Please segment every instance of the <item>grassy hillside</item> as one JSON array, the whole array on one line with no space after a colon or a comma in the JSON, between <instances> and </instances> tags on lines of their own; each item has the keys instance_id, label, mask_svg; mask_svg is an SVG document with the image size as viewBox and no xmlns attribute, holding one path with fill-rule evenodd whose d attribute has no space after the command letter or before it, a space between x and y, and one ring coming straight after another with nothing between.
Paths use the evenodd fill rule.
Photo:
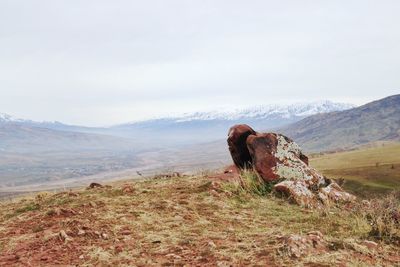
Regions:
<instances>
[{"instance_id":1,"label":"grassy hillside","mask_svg":"<svg viewBox=\"0 0 400 267\"><path fill-rule=\"evenodd\" d=\"M344 185L345 188L359 195L367 197L373 194L377 194L386 193L391 190L395 189L400 190L400 143L388 142L383 142L371 147L365 147L351 151L325 154L321 156L316 156L311 159L311 165L325 175L334 178L344 178L346 181Z\"/></svg>"},{"instance_id":2,"label":"grassy hillside","mask_svg":"<svg viewBox=\"0 0 400 267\"><path fill-rule=\"evenodd\" d=\"M301 208L271 195L257 196L243 190L237 191L237 184L219 184L204 176L167 179L153 179L144 181L121 183L106 187L51 194L42 193L34 197L0 203L0 265L5 266L19 265L48 266L58 265L103 266L125 265L146 266L283 266L287 265L328 266L336 265L349 266L387 266L400 264L399 246L375 239L368 217L348 207L332 208L328 210L314 211ZM323 250L317 247L299 257L293 256L292 251L284 241L287 235L303 236L311 231L321 231L325 244ZM378 241L378 247L369 248L365 244L366 239Z\"/></svg>"}]
</instances>

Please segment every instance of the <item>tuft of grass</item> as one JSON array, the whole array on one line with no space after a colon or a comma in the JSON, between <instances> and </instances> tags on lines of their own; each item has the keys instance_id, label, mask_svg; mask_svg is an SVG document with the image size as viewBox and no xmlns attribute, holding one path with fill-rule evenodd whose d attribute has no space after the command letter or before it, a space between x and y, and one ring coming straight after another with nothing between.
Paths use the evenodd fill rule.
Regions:
<instances>
[{"instance_id":1,"label":"tuft of grass","mask_svg":"<svg viewBox=\"0 0 400 267\"><path fill-rule=\"evenodd\" d=\"M115 188L107 190L102 191L101 195L105 197L112 198L120 196L123 196L124 194L122 190L123 189L118 188L114 189Z\"/></svg>"},{"instance_id":2,"label":"tuft of grass","mask_svg":"<svg viewBox=\"0 0 400 267\"><path fill-rule=\"evenodd\" d=\"M21 208L16 209L15 214L16 212L16 215L27 212L32 211L38 210L40 209L40 205L36 203L30 203L25 206Z\"/></svg>"},{"instance_id":3,"label":"tuft of grass","mask_svg":"<svg viewBox=\"0 0 400 267\"><path fill-rule=\"evenodd\" d=\"M232 193L237 196L242 196L246 195L255 196L265 196L271 193L274 185L274 183L269 183L264 181L255 171L251 170L243 170L240 176L238 181L233 181L224 185L225 190Z\"/></svg>"},{"instance_id":4,"label":"tuft of grass","mask_svg":"<svg viewBox=\"0 0 400 267\"><path fill-rule=\"evenodd\" d=\"M93 264L103 266L108 266L112 265L111 262L113 255L111 252L104 249L100 247L95 247L95 246L91 248L87 254L87 257L89 257L89 260L91 264Z\"/></svg>"}]
</instances>

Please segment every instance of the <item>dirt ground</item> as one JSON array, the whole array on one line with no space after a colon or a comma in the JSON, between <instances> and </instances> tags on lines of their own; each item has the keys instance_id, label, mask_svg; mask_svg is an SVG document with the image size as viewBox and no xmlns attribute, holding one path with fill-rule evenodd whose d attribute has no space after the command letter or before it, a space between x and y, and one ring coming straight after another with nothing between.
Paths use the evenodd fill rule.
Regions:
<instances>
[{"instance_id":1,"label":"dirt ground","mask_svg":"<svg viewBox=\"0 0 400 267\"><path fill-rule=\"evenodd\" d=\"M366 246L368 226L345 210L333 209L328 212L305 210L273 196L259 197L245 194L235 195L218 179L212 176L190 176L127 182L107 186L56 193L41 193L33 197L0 203L0 266L203 266L400 266L400 250L398 246L377 241L373 248ZM303 236L310 231L318 231L323 235L325 250L314 249L296 256L288 245L282 242L284 236L297 235ZM223 177L234 175L226 172Z\"/></svg>"}]
</instances>

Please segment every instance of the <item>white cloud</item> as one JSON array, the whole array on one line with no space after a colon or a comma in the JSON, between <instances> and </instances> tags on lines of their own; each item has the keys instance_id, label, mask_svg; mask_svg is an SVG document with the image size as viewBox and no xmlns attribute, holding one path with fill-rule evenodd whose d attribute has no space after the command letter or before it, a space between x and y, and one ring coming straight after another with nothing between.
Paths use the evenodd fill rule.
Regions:
<instances>
[{"instance_id":1,"label":"white cloud","mask_svg":"<svg viewBox=\"0 0 400 267\"><path fill-rule=\"evenodd\" d=\"M19 1L0 1L0 111L26 118L42 120L60 120L70 123L97 125L118 123L170 112L180 112L222 107L321 99L343 100L360 103L399 92L400 84L398 77L400 54L398 48L400 19L396 11L400 6L398 1L325 1L250 1L177 1Z\"/></svg>"}]
</instances>

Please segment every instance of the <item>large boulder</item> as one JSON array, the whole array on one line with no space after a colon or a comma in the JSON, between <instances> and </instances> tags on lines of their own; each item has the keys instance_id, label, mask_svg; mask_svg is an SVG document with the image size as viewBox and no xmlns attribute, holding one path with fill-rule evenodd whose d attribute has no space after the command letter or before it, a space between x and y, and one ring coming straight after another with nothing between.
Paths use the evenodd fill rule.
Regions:
<instances>
[{"instance_id":1,"label":"large boulder","mask_svg":"<svg viewBox=\"0 0 400 267\"><path fill-rule=\"evenodd\" d=\"M258 133L246 125L236 125L230 129L228 139L229 149L235 164L239 169L248 168L253 168L265 182L275 182L274 189L288 196L296 203L302 206L311 206L328 205L331 203L354 201L355 197L345 191L338 185L331 180L326 178L308 165L308 160L307 156L303 154L299 146L292 140L284 135L273 133Z\"/></svg>"},{"instance_id":2,"label":"large boulder","mask_svg":"<svg viewBox=\"0 0 400 267\"><path fill-rule=\"evenodd\" d=\"M249 153L246 142L247 138L251 135L255 135L256 133L250 126L243 124L239 124L241 125L236 125L230 128L228 134L228 140L227 140L230 153L235 164L238 168L243 169L252 166L252 159Z\"/></svg>"}]
</instances>

